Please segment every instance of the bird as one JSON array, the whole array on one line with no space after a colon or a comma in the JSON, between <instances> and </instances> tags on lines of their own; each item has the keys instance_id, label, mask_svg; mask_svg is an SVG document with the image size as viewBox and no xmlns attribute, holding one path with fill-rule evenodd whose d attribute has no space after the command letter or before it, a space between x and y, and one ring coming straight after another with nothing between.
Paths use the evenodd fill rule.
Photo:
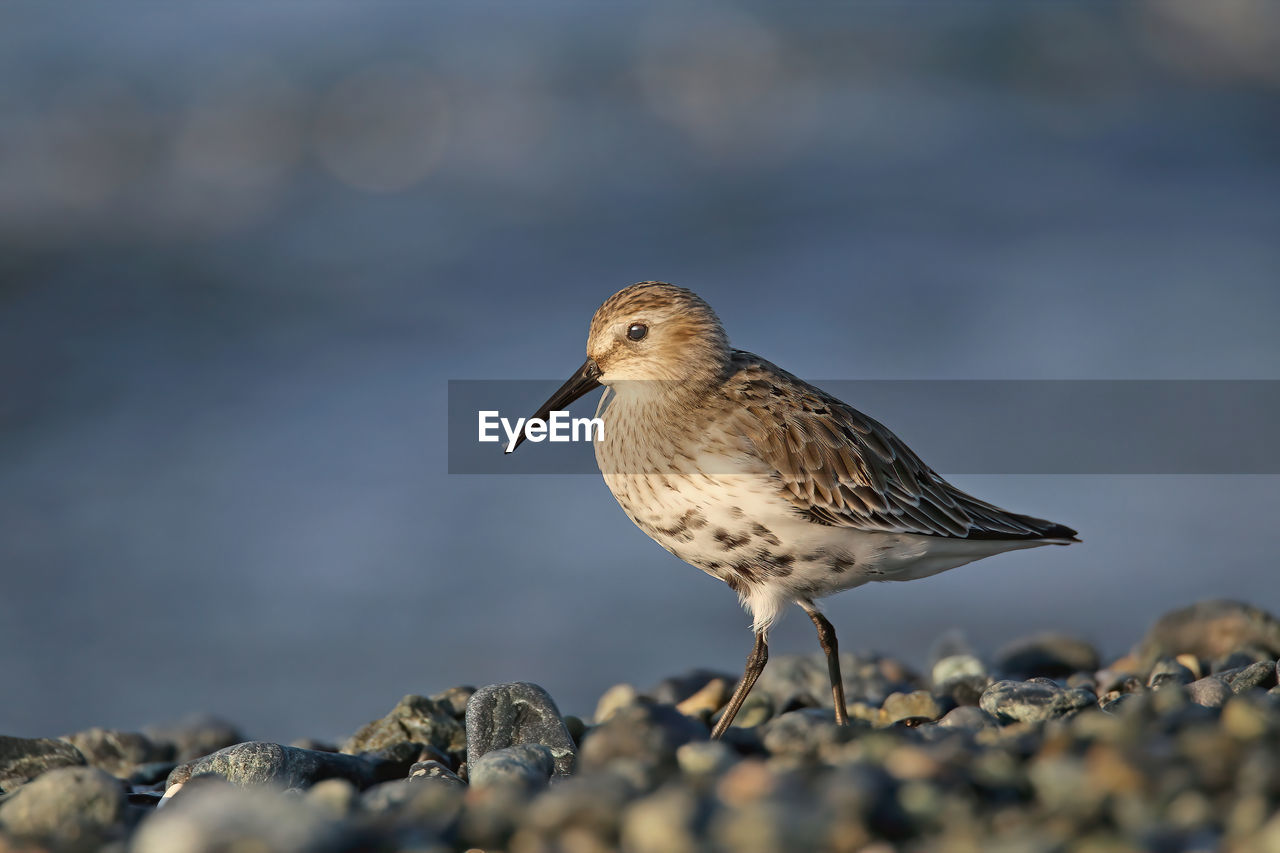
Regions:
<instances>
[{"instance_id":1,"label":"bird","mask_svg":"<svg viewBox=\"0 0 1280 853\"><path fill-rule=\"evenodd\" d=\"M848 725L835 628L818 607L819 599L874 581L913 581L1006 551L1079 542L1076 531L1062 524L1001 509L951 485L883 424L755 354L731 347L722 323L708 303L689 289L656 280L625 287L602 303L590 323L585 362L532 416L542 420L600 386L606 386L596 410L604 429L593 445L597 463L620 508L643 532L676 557L729 585L751 615L754 641L739 682L711 732L712 739L723 737L767 663L769 629L787 606L797 604L813 622L828 667L836 724Z\"/></svg>"}]
</instances>

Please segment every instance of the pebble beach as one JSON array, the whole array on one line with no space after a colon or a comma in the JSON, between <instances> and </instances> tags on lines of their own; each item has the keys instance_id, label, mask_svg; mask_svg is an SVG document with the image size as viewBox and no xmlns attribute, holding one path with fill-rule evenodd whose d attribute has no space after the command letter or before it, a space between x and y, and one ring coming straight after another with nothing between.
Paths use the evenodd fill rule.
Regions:
<instances>
[{"instance_id":1,"label":"pebble beach","mask_svg":"<svg viewBox=\"0 0 1280 853\"><path fill-rule=\"evenodd\" d=\"M520 853L612 851L956 851L1230 851L1240 853L1280 851L1280 691L1280 621L1259 606L1209 600L1166 614L1135 636L1130 653L1109 660L1082 639L1057 634L1015 638L994 655L980 656L955 637L940 639L930 660L914 667L887 654L842 654L851 725L836 727L822 656L778 657L771 662L724 740L707 737L738 676L698 669L644 687L619 682L582 716L563 714L550 694L532 683L457 686L371 703L371 721L340 744L300 738L287 745L250 740L232 723L208 718L129 732L95 729L48 738L0 737L0 851L109 851L145 853L505 850Z\"/></svg>"}]
</instances>

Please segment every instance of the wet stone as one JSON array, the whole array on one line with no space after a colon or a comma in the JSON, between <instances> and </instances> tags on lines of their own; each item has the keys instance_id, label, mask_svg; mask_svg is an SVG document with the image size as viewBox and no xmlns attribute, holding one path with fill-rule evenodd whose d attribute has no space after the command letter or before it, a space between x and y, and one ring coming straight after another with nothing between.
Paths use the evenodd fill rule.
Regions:
<instances>
[{"instance_id":1,"label":"wet stone","mask_svg":"<svg viewBox=\"0 0 1280 853\"><path fill-rule=\"evenodd\" d=\"M0 736L0 790L11 791L32 779L54 768L81 765L86 763L84 756L75 746L63 739L38 738L32 739Z\"/></svg>"},{"instance_id":2,"label":"wet stone","mask_svg":"<svg viewBox=\"0 0 1280 853\"><path fill-rule=\"evenodd\" d=\"M342 777L361 789L380 780L379 767L362 757L300 749L267 742L247 742L230 747L175 768L166 782L166 789L171 790L193 778L209 774L220 777L237 786L250 786L270 784L286 788L304 788L324 779Z\"/></svg>"},{"instance_id":3,"label":"wet stone","mask_svg":"<svg viewBox=\"0 0 1280 853\"><path fill-rule=\"evenodd\" d=\"M554 758L554 775L563 776L572 773L575 764L577 748L553 700L542 687L530 683L516 683L489 685L476 691L469 701L466 716L467 760L473 772L476 762L487 753L508 747L532 744L545 746Z\"/></svg>"},{"instance_id":4,"label":"wet stone","mask_svg":"<svg viewBox=\"0 0 1280 853\"><path fill-rule=\"evenodd\" d=\"M1063 688L1045 678L1031 681L1001 681L992 685L982 695L980 707L999 721L1038 722L1066 715L1094 704L1097 700L1093 693L1085 690Z\"/></svg>"}]
</instances>

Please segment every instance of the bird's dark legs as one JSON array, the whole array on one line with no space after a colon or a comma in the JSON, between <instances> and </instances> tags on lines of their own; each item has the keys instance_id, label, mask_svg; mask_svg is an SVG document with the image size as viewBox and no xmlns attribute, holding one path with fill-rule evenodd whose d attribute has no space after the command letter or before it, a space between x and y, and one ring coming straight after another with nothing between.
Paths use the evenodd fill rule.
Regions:
<instances>
[{"instance_id":1,"label":"bird's dark legs","mask_svg":"<svg viewBox=\"0 0 1280 853\"><path fill-rule=\"evenodd\" d=\"M755 634L754 646L747 659L743 676L733 694L721 717L711 733L711 739L719 739L729 727L768 661L768 649L764 631Z\"/></svg>"},{"instance_id":2,"label":"bird's dark legs","mask_svg":"<svg viewBox=\"0 0 1280 853\"><path fill-rule=\"evenodd\" d=\"M831 683L834 703L836 723L843 726L848 724L848 720L838 653L838 645L834 627L818 610L811 605L804 608L817 628L818 638L822 649L826 655Z\"/></svg>"}]
</instances>

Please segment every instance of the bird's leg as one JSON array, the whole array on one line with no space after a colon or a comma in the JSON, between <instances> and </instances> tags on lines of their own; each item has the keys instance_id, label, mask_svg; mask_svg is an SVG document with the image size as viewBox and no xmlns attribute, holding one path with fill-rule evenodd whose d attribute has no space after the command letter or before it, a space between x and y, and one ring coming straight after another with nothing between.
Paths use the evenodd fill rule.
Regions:
<instances>
[{"instance_id":1,"label":"bird's leg","mask_svg":"<svg viewBox=\"0 0 1280 853\"><path fill-rule=\"evenodd\" d=\"M826 655L833 696L836 723L843 726L848 724L848 716L846 708L843 685L838 654L838 644L834 626L812 605L806 606L802 605L815 625L821 647Z\"/></svg>"},{"instance_id":2,"label":"bird's leg","mask_svg":"<svg viewBox=\"0 0 1280 853\"><path fill-rule=\"evenodd\" d=\"M711 739L719 739L729 727L768 661L768 650L765 632L758 632L751 652L747 659L743 676L711 734Z\"/></svg>"}]
</instances>

